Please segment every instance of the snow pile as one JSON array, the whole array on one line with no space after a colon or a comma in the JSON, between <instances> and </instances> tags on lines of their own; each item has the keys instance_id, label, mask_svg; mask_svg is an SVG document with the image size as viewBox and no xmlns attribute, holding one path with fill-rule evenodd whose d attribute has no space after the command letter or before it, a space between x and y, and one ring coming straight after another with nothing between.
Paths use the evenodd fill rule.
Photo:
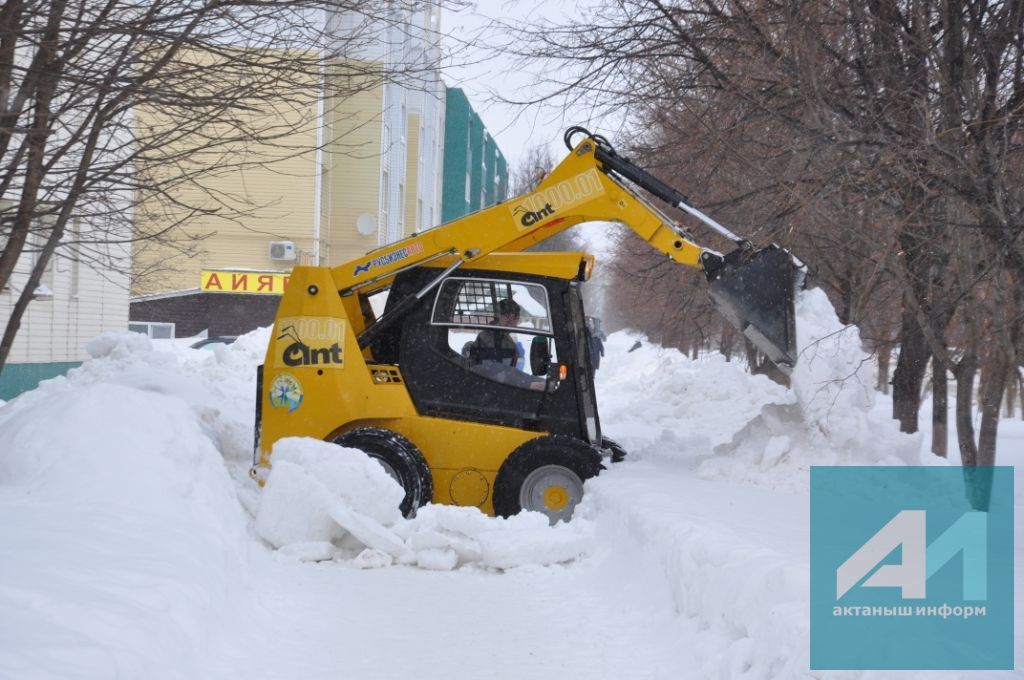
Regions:
<instances>
[{"instance_id":1,"label":"snow pile","mask_svg":"<svg viewBox=\"0 0 1024 680\"><path fill-rule=\"evenodd\" d=\"M661 588L676 611L695 622L696 634L688 643L695 656L695 677L808 677L809 657L809 563L808 470L811 464L916 464L921 437L902 434L888 412L889 403L872 390L872 371L855 329L842 327L821 290L803 294L797 308L801 355L792 377L793 390L787 390L714 353L694 361L625 332L612 335L596 380L603 432L627 445L627 461L589 483L582 511L595 522L598 535L636 562L653 566L664 578L648 587ZM849 671L836 677L861 677L861 672ZM641 347L628 352L639 339Z\"/></svg>"},{"instance_id":2,"label":"snow pile","mask_svg":"<svg viewBox=\"0 0 1024 680\"><path fill-rule=\"evenodd\" d=\"M85 348L91 357L96 358L111 356L119 358L124 358L135 352L147 352L153 349L152 341L146 336L138 333L106 332L93 338L87 342Z\"/></svg>"},{"instance_id":3,"label":"snow pile","mask_svg":"<svg viewBox=\"0 0 1024 680\"><path fill-rule=\"evenodd\" d=\"M631 459L660 454L666 450L707 453L714 446L728 442L744 424L758 415L766 402L785 403L794 399L786 389L763 376L751 376L740 363L728 361L719 354L705 355L694 361L675 349L663 348L640 335L621 331L612 334L605 343L606 357L596 375L598 400L603 432L625 446Z\"/></svg>"},{"instance_id":4,"label":"snow pile","mask_svg":"<svg viewBox=\"0 0 1024 680\"><path fill-rule=\"evenodd\" d=\"M253 506L256 490L248 479L247 472L252 460L252 445L255 402L255 370L265 355L270 329L263 328L242 336L229 346L219 345L212 350L194 350L174 340L151 340L137 333L105 333L90 341L88 348L94 359L69 372L66 385L62 377L44 383L39 390L23 395L20 399L40 398L56 389L73 389L87 384L114 383L174 397L189 405L204 430L222 455L247 507Z\"/></svg>"},{"instance_id":5,"label":"snow pile","mask_svg":"<svg viewBox=\"0 0 1024 680\"><path fill-rule=\"evenodd\" d=\"M898 465L919 463L919 437L900 433L896 422L874 408L873 369L869 356L863 351L856 326L841 325L823 290L812 288L798 297L796 308L799 355L791 377L792 394L783 400L765 398L761 412L737 432L731 441L715 448L716 456L704 462L697 472L704 477L725 477L774 486L805 488L808 483L807 471L811 465Z\"/></svg>"},{"instance_id":6,"label":"snow pile","mask_svg":"<svg viewBox=\"0 0 1024 680\"><path fill-rule=\"evenodd\" d=\"M841 324L824 291L820 289L811 289L799 296L796 307L799 348L798 360L791 376L791 385L800 405L804 420L808 426L819 430L840 448L849 442L864 441L870 427L867 414L876 401L873 386L873 368L870 356L864 352L856 326Z\"/></svg>"},{"instance_id":7,"label":"snow pile","mask_svg":"<svg viewBox=\"0 0 1024 680\"><path fill-rule=\"evenodd\" d=\"M0 677L211 677L240 677L251 664L249 643L274 625L265 606L254 595L249 579L272 568L259 534L300 559L342 558L359 567L405 564L433 570L476 564L497 569L568 561L588 552L591 534L586 523L550 528L542 515L524 515L508 521L489 518L474 509L424 507L415 520L404 520L396 509L403 493L374 460L311 439L285 442L264 493L247 476L252 450L256 365L263 359L269 330L262 329L214 351L193 349L132 334L106 334L89 343L91 360L4 405L0 412L0 509L6 520L0 527L0 630L9 644L0 646Z\"/></svg>"},{"instance_id":8,"label":"snow pile","mask_svg":"<svg viewBox=\"0 0 1024 680\"><path fill-rule=\"evenodd\" d=\"M627 446L628 460L590 483L582 514L595 522L600 536L663 574L666 597L678 612L696 621L698 631L692 645L700 677L804 677L809 664L808 633L807 495L809 465L882 461L892 449L916 453L916 439L902 434L875 409L870 369L855 329L843 329L821 291L810 291L799 300L797 325L801 340L801 356L790 391L762 376L751 376L743 364L712 353L695 360L626 332L611 335L597 380L603 432Z\"/></svg>"},{"instance_id":9,"label":"snow pile","mask_svg":"<svg viewBox=\"0 0 1024 680\"><path fill-rule=\"evenodd\" d=\"M225 657L225 633L251 618L251 602L244 592L247 540L244 517L219 454L187 405L177 398L116 384L87 384L74 388L64 384L62 389L50 388L47 398L15 399L0 411L0 512L7 520L0 525L0 626L8 640L16 623L18 644L0 647L0 675L7 677L153 677L152 669L163 669L164 676L203 677Z\"/></svg>"},{"instance_id":10,"label":"snow pile","mask_svg":"<svg viewBox=\"0 0 1024 680\"><path fill-rule=\"evenodd\" d=\"M274 443L273 464L261 496L255 522L256 533L284 554L303 560L345 560L359 567L384 567L396 563L434 570L450 570L469 563L500 569L529 565L544 565L574 560L589 552L593 538L591 524L582 520L550 527L544 514L526 512L507 519L487 517L475 508L428 505L420 509L414 519L404 519L398 509L404 495L402 489L375 460L357 450L307 438L287 438Z\"/></svg>"}]
</instances>

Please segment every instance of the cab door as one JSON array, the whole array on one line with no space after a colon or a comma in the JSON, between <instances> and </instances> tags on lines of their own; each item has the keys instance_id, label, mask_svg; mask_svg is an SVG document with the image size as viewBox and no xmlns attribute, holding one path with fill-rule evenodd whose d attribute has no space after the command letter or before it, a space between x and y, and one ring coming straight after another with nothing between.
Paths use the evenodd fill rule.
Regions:
<instances>
[{"instance_id":1,"label":"cab door","mask_svg":"<svg viewBox=\"0 0 1024 680\"><path fill-rule=\"evenodd\" d=\"M480 271L461 271L439 284L436 294L408 315L402 327L398 362L414 403L421 414L483 422L586 438L586 422L578 402L577 355L578 339L570 331L569 284L562 279ZM497 365L481 361L468 349L481 333L506 332L516 345L516 360ZM496 311L501 300L513 299L522 310L515 327L502 327ZM531 363L531 349L543 346L551 353L546 365L540 365L537 350ZM565 378L559 378L559 366L565 366Z\"/></svg>"},{"instance_id":2,"label":"cab door","mask_svg":"<svg viewBox=\"0 0 1024 680\"><path fill-rule=\"evenodd\" d=\"M593 381L594 375L590 354L590 345L581 293L578 282L573 282L568 286L567 297L568 319L569 324L568 334L572 336L575 349L573 375L576 382L577 406L580 420L584 427L587 441L599 446L602 442L596 397L596 392Z\"/></svg>"}]
</instances>

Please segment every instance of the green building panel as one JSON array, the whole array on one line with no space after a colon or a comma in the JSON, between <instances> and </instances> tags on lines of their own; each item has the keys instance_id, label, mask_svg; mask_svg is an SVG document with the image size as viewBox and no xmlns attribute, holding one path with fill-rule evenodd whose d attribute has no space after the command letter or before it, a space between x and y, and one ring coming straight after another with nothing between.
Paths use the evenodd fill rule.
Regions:
<instances>
[{"instance_id":1,"label":"green building panel","mask_svg":"<svg viewBox=\"0 0 1024 680\"><path fill-rule=\"evenodd\" d=\"M484 201L486 205L492 205L496 202L495 199L496 194L495 185L497 164L496 160L497 152L497 146L493 139L489 135L485 135L485 142L483 168L482 169L484 177Z\"/></svg>"},{"instance_id":2,"label":"green building panel","mask_svg":"<svg viewBox=\"0 0 1024 680\"><path fill-rule=\"evenodd\" d=\"M443 222L448 222L480 209L507 199L508 173L504 157L463 91L458 88L448 88L446 95L446 112L443 168L442 209L441 216Z\"/></svg>"},{"instance_id":3,"label":"green building panel","mask_svg":"<svg viewBox=\"0 0 1024 680\"><path fill-rule=\"evenodd\" d=\"M47 363L13 364L6 364L0 371L0 400L10 400L24 392L34 389L43 381L64 375L70 370L79 366L83 362L49 362Z\"/></svg>"},{"instance_id":4,"label":"green building panel","mask_svg":"<svg viewBox=\"0 0 1024 680\"><path fill-rule=\"evenodd\" d=\"M508 191L508 174L507 161L501 153L500 149L496 149L497 154L496 179L495 183L496 191L495 202L501 202L509 198Z\"/></svg>"},{"instance_id":5,"label":"green building panel","mask_svg":"<svg viewBox=\"0 0 1024 680\"><path fill-rule=\"evenodd\" d=\"M466 97L462 90L457 88L448 88L446 95L446 104L444 142L442 201L441 222L449 222L470 212L469 204L466 198L466 181L468 170L470 136L469 132L472 110Z\"/></svg>"},{"instance_id":6,"label":"green building panel","mask_svg":"<svg viewBox=\"0 0 1024 680\"><path fill-rule=\"evenodd\" d=\"M469 174L471 185L469 207L469 212L473 212L483 207L482 193L484 180L483 174L484 142L485 130L484 126L478 115L474 111L471 115L469 132L470 136L470 145Z\"/></svg>"}]
</instances>

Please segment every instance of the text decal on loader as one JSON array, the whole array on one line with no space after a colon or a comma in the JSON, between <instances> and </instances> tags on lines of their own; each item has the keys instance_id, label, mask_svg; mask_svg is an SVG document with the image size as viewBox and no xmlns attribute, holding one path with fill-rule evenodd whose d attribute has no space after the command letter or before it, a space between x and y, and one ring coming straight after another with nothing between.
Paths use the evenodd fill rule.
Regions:
<instances>
[{"instance_id":1,"label":"text decal on loader","mask_svg":"<svg viewBox=\"0 0 1024 680\"><path fill-rule=\"evenodd\" d=\"M602 193L603 187L596 169L590 169L544 190L529 194L510 208L520 230L534 226L544 219L553 215L558 211L571 208Z\"/></svg>"},{"instance_id":2,"label":"text decal on loader","mask_svg":"<svg viewBox=\"0 0 1024 680\"><path fill-rule=\"evenodd\" d=\"M291 339L290 343L285 344L275 357L275 367L279 368L307 366L338 369L343 368L343 352L346 324L343 318L299 316L279 318L275 333L279 340Z\"/></svg>"}]
</instances>

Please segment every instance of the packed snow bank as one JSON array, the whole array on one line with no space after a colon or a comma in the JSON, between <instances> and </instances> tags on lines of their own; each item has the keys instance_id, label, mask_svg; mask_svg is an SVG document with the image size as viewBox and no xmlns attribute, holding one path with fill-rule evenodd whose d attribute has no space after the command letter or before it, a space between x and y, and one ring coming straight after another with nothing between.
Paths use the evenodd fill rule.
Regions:
<instances>
[{"instance_id":1,"label":"packed snow bank","mask_svg":"<svg viewBox=\"0 0 1024 680\"><path fill-rule=\"evenodd\" d=\"M224 648L225 633L249 619L250 601L243 591L247 544L245 521L220 456L192 412L180 399L117 384L87 384L51 391L47 399L14 399L0 413L0 513L7 519L0 526L0 627L8 641L17 629L17 645L0 645L0 677L207 677L232 653Z\"/></svg>"},{"instance_id":2,"label":"packed snow bank","mask_svg":"<svg viewBox=\"0 0 1024 680\"><path fill-rule=\"evenodd\" d=\"M0 629L9 644L0 646L0 677L148 677L152 678L235 677L247 654L236 641L252 638L263 616L247 585L253 561L262 551L251 538L248 518L239 503L242 488L228 470L243 478L251 453L255 365L265 352L266 330L261 341L245 338L230 353L204 352L166 345L133 333L105 334L87 344L93 359L6 404L0 414L0 511L7 520L0 529Z\"/></svg>"},{"instance_id":3,"label":"packed snow bank","mask_svg":"<svg viewBox=\"0 0 1024 680\"><path fill-rule=\"evenodd\" d=\"M276 442L272 453L274 462L261 496L254 525L258 534L285 555L304 560L345 560L359 567L384 567L396 563L436 570L450 570L467 563L502 569L527 565L543 565L573 560L589 553L593 539L592 525L584 520L550 527L546 517L538 513L525 513L506 519L488 517L475 508L428 505L420 509L414 519L404 519L398 509L404 494L401 488L376 461L357 450L307 438L287 438Z\"/></svg>"},{"instance_id":4,"label":"packed snow bank","mask_svg":"<svg viewBox=\"0 0 1024 680\"><path fill-rule=\"evenodd\" d=\"M712 353L694 360L629 333L614 333L606 344L606 355L596 378L603 433L624 443L629 453L626 461L589 483L581 514L593 520L601 538L646 564L656 565L669 600L679 613L696 621L699 632L693 644L700 677L806 677L808 665L809 587L807 504L808 468L813 464L854 464L901 463L915 458L919 439L901 434L875 403L869 366L855 329L842 327L821 291L807 291L797 307L801 354L790 391L762 376L751 376L742 364Z\"/></svg>"},{"instance_id":5,"label":"packed snow bank","mask_svg":"<svg viewBox=\"0 0 1024 680\"><path fill-rule=\"evenodd\" d=\"M403 492L378 464L360 453L315 440L289 439L276 444L273 469L262 492L246 475L251 462L256 367L264 358L270 330L265 328L239 337L233 344L209 350L193 350L174 342L154 341L134 333L103 333L88 344L93 360L22 398L26 403L65 390L74 393L85 386L111 383L175 398L190 408L196 425L220 453L234 479L238 498L255 518L253 527L259 536L286 555L305 560L350 560L356 566L385 566L395 562L431 569L451 569L468 563L498 568L565 562L589 553L592 532L585 521L551 528L543 516L525 514L506 520L487 517L474 508L423 508L413 520L404 520L398 510Z\"/></svg>"},{"instance_id":6,"label":"packed snow bank","mask_svg":"<svg viewBox=\"0 0 1024 680\"><path fill-rule=\"evenodd\" d=\"M715 448L715 456L700 465L699 474L707 478L724 477L773 486L805 488L808 482L807 472L811 465L899 465L920 463L920 437L900 433L896 422L874 408L873 367L869 355L863 351L857 327L841 325L824 291L812 288L798 296L796 309L799 356L791 376L792 393L780 400L764 393L761 412L735 433L731 441Z\"/></svg>"},{"instance_id":7,"label":"packed snow bank","mask_svg":"<svg viewBox=\"0 0 1024 680\"><path fill-rule=\"evenodd\" d=\"M570 529L541 527L538 519L495 520L474 510L426 510L413 522L403 520L397 508L403 495L395 482L366 456L346 456L338 446L312 441L284 444L282 454L275 453L273 480L262 493L246 474L251 463L256 367L264 358L270 329L261 329L238 338L232 345L197 351L171 341L153 341L134 333L106 333L87 343L93 360L17 399L16 405L46 404L57 394L75 403L90 387L119 385L150 395L163 395L191 411L192 426L199 429L219 454L235 482L235 490L244 507L256 516L255 531L269 543L303 559L348 558L365 567L393 561L434 569L472 563L501 568L529 564L545 564L569 560L587 552L588 534L583 525ZM144 427L161 412L154 406L148 417L123 419L116 430L129 439L137 426ZM494 547L493 532L506 533L519 548ZM363 548L371 551L356 560Z\"/></svg>"},{"instance_id":8,"label":"packed snow bank","mask_svg":"<svg viewBox=\"0 0 1024 680\"><path fill-rule=\"evenodd\" d=\"M804 677L809 664L806 595L809 587L807 562L766 545L762 537L805 531L806 500L787 494L781 498L796 507L777 508L767 504L781 494L747 486L752 481L764 483L766 475L790 476L791 469L775 469L783 452L765 452L755 463L753 452L744 452L748 460L734 460L728 449L750 423L763 421L766 405L801 413L795 393L762 376L750 375L743 364L713 353L694 360L673 349L665 349L638 335L620 332L608 337L605 357L596 376L602 432L626 445L628 459L590 482L579 513L593 521L601 538L660 573L667 600L678 613L697 622L698 636L692 643L699 677ZM805 429L804 420L799 417L787 427ZM691 469L710 479L698 479Z\"/></svg>"},{"instance_id":9,"label":"packed snow bank","mask_svg":"<svg viewBox=\"0 0 1024 680\"><path fill-rule=\"evenodd\" d=\"M785 403L794 399L786 389L763 376L751 376L739 362L730 362L718 354L705 355L694 361L675 349L666 349L635 333L620 331L610 335L605 344L606 355L596 375L600 417L604 433L624 445L632 459L656 455L667 449L706 453L716 445L728 442L745 423L757 416L765 403Z\"/></svg>"},{"instance_id":10,"label":"packed snow bank","mask_svg":"<svg viewBox=\"0 0 1024 680\"><path fill-rule=\"evenodd\" d=\"M691 477L671 478L656 473L663 461L644 461L607 477L595 480L582 512L593 517L603 539L631 558L656 567L652 571L662 577L667 601L678 614L697 622L697 635L690 643L696 662L694 677L713 678L806 678L809 665L808 635L809 608L806 600L809 589L808 563L750 538L750 533L766 530L759 525L776 522L790 533L799 533L805 520L806 500L776 506L768 504L757 507L757 514L772 518L769 522L758 521L722 481L708 482ZM770 501L779 495L771 490L750 489L757 493L750 501Z\"/></svg>"}]
</instances>

